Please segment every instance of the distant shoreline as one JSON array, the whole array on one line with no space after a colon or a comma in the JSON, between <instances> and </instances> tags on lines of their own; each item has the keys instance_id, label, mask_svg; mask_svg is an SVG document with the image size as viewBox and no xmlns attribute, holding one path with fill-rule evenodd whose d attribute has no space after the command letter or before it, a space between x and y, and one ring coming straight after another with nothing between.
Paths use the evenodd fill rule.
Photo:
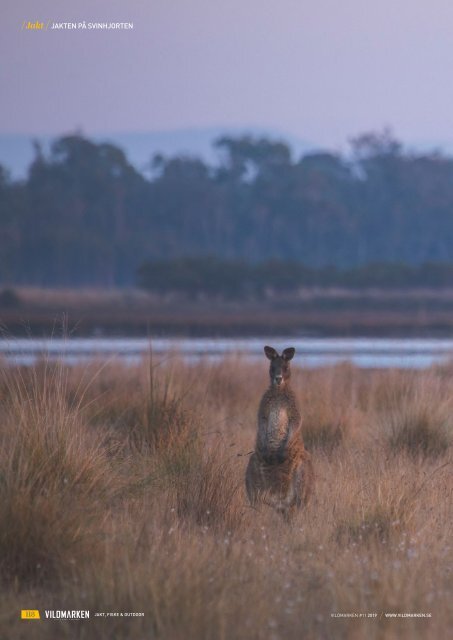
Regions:
<instances>
[{"instance_id":1,"label":"distant shoreline","mask_svg":"<svg viewBox=\"0 0 453 640\"><path fill-rule=\"evenodd\" d=\"M298 296L260 301L193 300L171 296L158 297L136 290L60 290L15 288L16 299L0 305L0 326L4 336L58 336L63 332L80 337L98 336L213 337L240 337L285 335L296 337L453 337L453 290L408 290L397 292L326 290L309 290L300 292Z\"/></svg>"}]
</instances>

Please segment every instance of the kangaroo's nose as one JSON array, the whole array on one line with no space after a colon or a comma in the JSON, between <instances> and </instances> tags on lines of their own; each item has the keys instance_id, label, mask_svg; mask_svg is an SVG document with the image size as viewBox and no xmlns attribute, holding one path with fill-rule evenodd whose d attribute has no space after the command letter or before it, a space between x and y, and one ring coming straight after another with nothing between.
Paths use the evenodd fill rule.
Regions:
<instances>
[{"instance_id":1,"label":"kangaroo's nose","mask_svg":"<svg viewBox=\"0 0 453 640\"><path fill-rule=\"evenodd\" d=\"M276 375L275 378L276 383L279 384L282 382L282 375Z\"/></svg>"}]
</instances>

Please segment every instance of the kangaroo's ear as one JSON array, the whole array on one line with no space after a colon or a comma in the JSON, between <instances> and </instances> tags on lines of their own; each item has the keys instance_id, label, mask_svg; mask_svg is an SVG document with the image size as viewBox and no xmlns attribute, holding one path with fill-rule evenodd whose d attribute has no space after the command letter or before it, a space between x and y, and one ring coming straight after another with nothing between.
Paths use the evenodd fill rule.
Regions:
<instances>
[{"instance_id":1,"label":"kangaroo's ear","mask_svg":"<svg viewBox=\"0 0 453 640\"><path fill-rule=\"evenodd\" d=\"M285 360L290 361L294 356L295 352L295 348L291 347L289 348L287 348L283 351L282 356Z\"/></svg>"},{"instance_id":2,"label":"kangaroo's ear","mask_svg":"<svg viewBox=\"0 0 453 640\"><path fill-rule=\"evenodd\" d=\"M269 346L265 346L264 348L264 352L266 356L269 360L271 360L277 357L278 357L278 355L277 351L273 348Z\"/></svg>"}]
</instances>

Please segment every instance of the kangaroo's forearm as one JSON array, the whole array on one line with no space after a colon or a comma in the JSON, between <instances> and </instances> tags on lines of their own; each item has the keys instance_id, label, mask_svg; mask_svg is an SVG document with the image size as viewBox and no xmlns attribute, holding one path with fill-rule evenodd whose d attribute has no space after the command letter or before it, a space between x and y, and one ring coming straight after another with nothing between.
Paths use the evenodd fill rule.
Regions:
<instances>
[{"instance_id":1,"label":"kangaroo's forearm","mask_svg":"<svg viewBox=\"0 0 453 640\"><path fill-rule=\"evenodd\" d=\"M299 414L295 414L289 417L288 426L288 440L290 440L295 436L297 432L300 432L301 428L301 418Z\"/></svg>"}]
</instances>

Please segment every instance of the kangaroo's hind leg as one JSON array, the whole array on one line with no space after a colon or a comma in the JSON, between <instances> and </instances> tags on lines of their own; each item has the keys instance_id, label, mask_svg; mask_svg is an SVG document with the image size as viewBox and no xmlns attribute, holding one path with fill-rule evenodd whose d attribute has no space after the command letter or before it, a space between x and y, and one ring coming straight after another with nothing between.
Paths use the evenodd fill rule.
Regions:
<instances>
[{"instance_id":1,"label":"kangaroo's hind leg","mask_svg":"<svg viewBox=\"0 0 453 640\"><path fill-rule=\"evenodd\" d=\"M312 465L311 458L307 452L305 452L304 456L298 465L293 476L294 488L296 499L296 505L299 507L307 505L312 493L314 478L313 466Z\"/></svg>"},{"instance_id":2,"label":"kangaroo's hind leg","mask_svg":"<svg viewBox=\"0 0 453 640\"><path fill-rule=\"evenodd\" d=\"M280 512L284 520L287 524L291 524L293 521L297 511L297 505L295 502L281 510Z\"/></svg>"}]
</instances>

